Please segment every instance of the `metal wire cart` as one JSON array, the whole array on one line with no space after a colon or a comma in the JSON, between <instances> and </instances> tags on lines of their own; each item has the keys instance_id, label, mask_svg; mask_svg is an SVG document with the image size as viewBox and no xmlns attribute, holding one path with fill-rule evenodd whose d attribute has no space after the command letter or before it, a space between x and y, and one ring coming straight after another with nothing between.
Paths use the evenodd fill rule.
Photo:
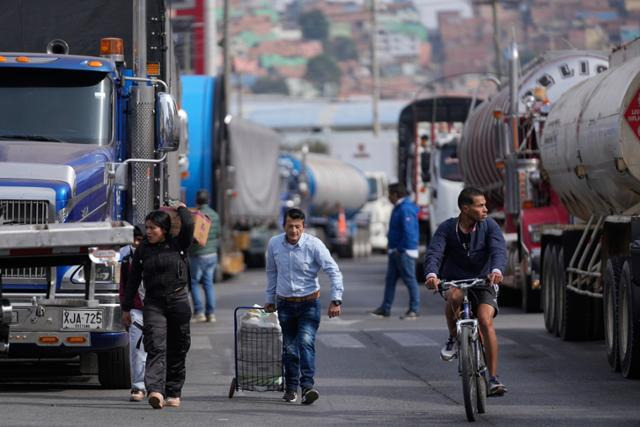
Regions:
<instances>
[{"instance_id":1,"label":"metal wire cart","mask_svg":"<svg viewBox=\"0 0 640 427\"><path fill-rule=\"evenodd\" d=\"M228 397L232 398L236 391L284 391L282 355L282 334L276 313L267 313L260 306L241 306L234 309L235 375L230 386Z\"/></svg>"}]
</instances>

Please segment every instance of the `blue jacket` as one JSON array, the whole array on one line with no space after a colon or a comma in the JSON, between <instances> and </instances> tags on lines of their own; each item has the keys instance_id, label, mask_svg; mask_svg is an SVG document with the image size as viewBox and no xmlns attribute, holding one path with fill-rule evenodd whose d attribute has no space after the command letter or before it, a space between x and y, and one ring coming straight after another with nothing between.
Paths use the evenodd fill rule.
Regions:
<instances>
[{"instance_id":1,"label":"blue jacket","mask_svg":"<svg viewBox=\"0 0 640 427\"><path fill-rule=\"evenodd\" d=\"M494 268L504 272L507 262L506 245L500 228L493 218L489 218L476 224L476 228L471 234L471 239L468 251L464 249L457 233L458 218L450 218L439 226L432 239L426 253L424 270L425 276L434 273L440 278L451 280L456 280L487 276Z\"/></svg>"},{"instance_id":2,"label":"blue jacket","mask_svg":"<svg viewBox=\"0 0 640 427\"><path fill-rule=\"evenodd\" d=\"M401 202L395 205L392 211L390 219L388 235L388 249L401 251L412 250L417 250L419 241L418 206L406 196Z\"/></svg>"}]
</instances>

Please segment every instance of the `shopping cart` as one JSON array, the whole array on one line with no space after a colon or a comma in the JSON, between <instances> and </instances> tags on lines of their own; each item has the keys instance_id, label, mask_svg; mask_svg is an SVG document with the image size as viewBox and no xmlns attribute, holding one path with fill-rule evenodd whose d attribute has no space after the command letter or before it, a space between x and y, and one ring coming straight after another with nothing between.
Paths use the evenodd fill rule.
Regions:
<instances>
[{"instance_id":1,"label":"shopping cart","mask_svg":"<svg viewBox=\"0 0 640 427\"><path fill-rule=\"evenodd\" d=\"M235 376L232 380L229 391L228 397L232 398L236 391L284 391L284 374L282 360L282 334L276 313L266 313L261 306L241 306L234 309L234 342Z\"/></svg>"}]
</instances>

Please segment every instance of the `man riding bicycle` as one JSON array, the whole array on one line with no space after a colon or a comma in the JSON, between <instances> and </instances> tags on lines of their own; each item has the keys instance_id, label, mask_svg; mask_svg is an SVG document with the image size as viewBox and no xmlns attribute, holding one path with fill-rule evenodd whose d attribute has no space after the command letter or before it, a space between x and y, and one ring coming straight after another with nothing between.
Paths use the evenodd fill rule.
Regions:
<instances>
[{"instance_id":1,"label":"man riding bicycle","mask_svg":"<svg viewBox=\"0 0 640 427\"><path fill-rule=\"evenodd\" d=\"M480 190L469 187L462 190L458 197L458 206L461 212L458 217L451 218L440 225L433 236L426 254L424 271L426 276L426 286L430 289L436 289L440 282L440 277L450 280L467 279L486 276L490 283L485 287L477 287L469 290L469 297L478 320L485 347L490 377L488 395L502 395L507 391L506 387L500 382L497 375L498 355L498 343L492 319L498 314L498 305L497 301L498 285L503 279L503 272L507 262L506 246L500 227L493 219L487 217L486 199ZM446 344L441 351L441 358L446 361L452 360L457 354L456 321L464 295L460 289L452 288L445 293L445 314L450 335Z\"/></svg>"}]
</instances>

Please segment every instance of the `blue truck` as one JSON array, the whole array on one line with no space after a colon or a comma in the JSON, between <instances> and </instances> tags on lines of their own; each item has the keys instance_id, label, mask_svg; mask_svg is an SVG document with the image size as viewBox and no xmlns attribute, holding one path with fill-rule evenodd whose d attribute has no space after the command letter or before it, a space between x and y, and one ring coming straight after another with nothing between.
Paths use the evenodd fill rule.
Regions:
<instances>
[{"instance_id":1,"label":"blue truck","mask_svg":"<svg viewBox=\"0 0 640 427\"><path fill-rule=\"evenodd\" d=\"M225 275L233 275L243 270L245 266L256 267L264 264L264 255L268 238L280 229L277 223L279 211L279 173L278 158L280 151L281 138L275 131L226 113L224 107L222 78L202 75L186 75L181 78L182 88L182 107L188 115L189 146L188 151L188 177L181 182L186 191L186 201L189 206L195 205L195 195L199 189L207 189L211 195L211 206L221 216L222 238L220 248L220 271Z\"/></svg>"},{"instance_id":2,"label":"blue truck","mask_svg":"<svg viewBox=\"0 0 640 427\"><path fill-rule=\"evenodd\" d=\"M130 384L127 332L121 326L118 293L118 266L96 256L103 244L113 254L115 246L124 244L123 230L132 241L132 224L142 222L149 211L179 197L179 143L182 123L177 110L178 70L172 45L168 10L162 0L4 0L0 9L0 28L4 28L0 44L0 241L0 297L3 301L0 328L9 341L0 350L6 357L23 359L80 358L81 365L97 375L103 388L128 388Z\"/></svg>"}]
</instances>

